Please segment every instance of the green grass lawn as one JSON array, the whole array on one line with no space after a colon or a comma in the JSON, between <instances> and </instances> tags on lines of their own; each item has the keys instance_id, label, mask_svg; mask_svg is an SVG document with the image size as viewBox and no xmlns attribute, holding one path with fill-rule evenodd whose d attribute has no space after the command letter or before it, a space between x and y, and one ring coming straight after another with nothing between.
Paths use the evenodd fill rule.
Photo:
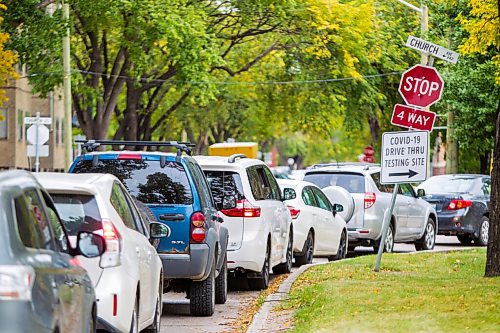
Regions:
<instances>
[{"instance_id":1,"label":"green grass lawn","mask_svg":"<svg viewBox=\"0 0 500 333\"><path fill-rule=\"evenodd\" d=\"M483 278L486 255L485 249L472 250L443 253L424 253L412 255L402 254L383 254L380 273L373 272L375 256L366 256L344 261L314 267L305 272L294 284L288 301L284 307L295 309L293 332L487 332L500 332L500 278Z\"/></svg>"}]
</instances>

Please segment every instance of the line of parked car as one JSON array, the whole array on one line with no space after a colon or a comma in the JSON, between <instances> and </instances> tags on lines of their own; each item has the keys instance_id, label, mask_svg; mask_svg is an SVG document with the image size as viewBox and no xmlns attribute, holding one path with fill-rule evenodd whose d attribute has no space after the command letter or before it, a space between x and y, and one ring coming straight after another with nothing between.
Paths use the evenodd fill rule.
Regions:
<instances>
[{"instance_id":1,"label":"line of parked car","mask_svg":"<svg viewBox=\"0 0 500 333\"><path fill-rule=\"evenodd\" d=\"M278 183L267 166L261 161L240 155L225 157L190 156L190 144L174 142L159 143L98 141L84 143L85 152L75 160L68 173L31 173L24 171L7 171L0 174L1 233L0 280L0 332L30 331L37 332L92 332L98 329L114 332L159 332L161 326L162 296L167 291L185 292L190 301L190 313L195 316L211 316L216 305L226 303L228 279L245 279L252 290L268 288L270 274L290 273L294 258L297 265L311 263L313 255L325 256L332 260L345 258L348 246L346 223L340 215L343 210L342 204L333 204L317 186L302 181ZM100 151L99 146L120 144L129 146L174 147L178 152L112 150Z\"/></svg>"},{"instance_id":2,"label":"line of parked car","mask_svg":"<svg viewBox=\"0 0 500 333\"><path fill-rule=\"evenodd\" d=\"M183 292L190 301L190 313L195 316L212 316L216 304L226 303L228 279L246 280L250 289L260 290L268 288L270 274L290 273L292 266L311 263L314 256L337 260L344 259L349 249L359 245L380 247L381 223L387 208L392 187L379 182L380 167L372 165L320 165L304 172L304 180L277 180L262 161L237 154L229 157L207 156L191 156L191 144L179 142L147 142L85 141L83 154L76 159L67 174L9 171L0 173L0 290L0 332L93 332L98 329L114 332L160 332L163 296L168 291ZM416 193L410 185L402 184L384 249L390 253L395 242L414 242L417 250L433 249L437 230L460 235L464 244L472 241L483 245L488 227L486 213L475 208L486 202L485 196L478 200L456 193L441 201L424 182ZM99 150L104 145L148 147L149 151ZM441 216L450 211L461 211L450 218L449 229L441 228ZM488 178L480 178L474 180L485 190ZM175 154L154 150L161 147L175 148ZM482 216L479 229L471 225L477 216Z\"/></svg>"}]
</instances>

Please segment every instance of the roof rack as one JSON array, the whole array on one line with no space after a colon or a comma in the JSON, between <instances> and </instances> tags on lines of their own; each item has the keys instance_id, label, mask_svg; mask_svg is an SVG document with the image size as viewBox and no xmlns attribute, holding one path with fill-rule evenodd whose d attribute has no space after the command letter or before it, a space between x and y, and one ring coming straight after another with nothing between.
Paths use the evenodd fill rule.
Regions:
<instances>
[{"instance_id":1,"label":"roof rack","mask_svg":"<svg viewBox=\"0 0 500 333\"><path fill-rule=\"evenodd\" d=\"M246 158L248 157L244 154L234 154L228 157L228 163L236 163L234 162L238 159Z\"/></svg>"},{"instance_id":2,"label":"roof rack","mask_svg":"<svg viewBox=\"0 0 500 333\"><path fill-rule=\"evenodd\" d=\"M173 147L177 149L177 156L181 156L183 151L189 155L193 154L192 153L192 149L195 145L189 142L167 141L162 142L156 141L132 141L110 140L75 140L76 143L84 143L82 148L84 153L96 151L95 150L99 147L103 145L131 146L150 147Z\"/></svg>"},{"instance_id":3,"label":"roof rack","mask_svg":"<svg viewBox=\"0 0 500 333\"><path fill-rule=\"evenodd\" d=\"M342 166L365 166L364 170L367 170L372 167L378 167L381 165L377 163L356 162L333 162L331 163L323 163L315 164L310 168L313 169L324 167L335 166L339 168Z\"/></svg>"}]
</instances>

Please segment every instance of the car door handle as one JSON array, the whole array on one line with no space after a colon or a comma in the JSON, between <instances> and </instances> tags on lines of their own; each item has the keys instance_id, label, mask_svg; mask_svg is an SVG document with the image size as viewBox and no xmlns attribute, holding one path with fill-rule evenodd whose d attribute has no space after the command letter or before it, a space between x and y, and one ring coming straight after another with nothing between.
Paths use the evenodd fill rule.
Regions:
<instances>
[{"instance_id":1,"label":"car door handle","mask_svg":"<svg viewBox=\"0 0 500 333\"><path fill-rule=\"evenodd\" d=\"M159 217L160 220L165 221L184 221L185 218L183 214L161 214Z\"/></svg>"}]
</instances>

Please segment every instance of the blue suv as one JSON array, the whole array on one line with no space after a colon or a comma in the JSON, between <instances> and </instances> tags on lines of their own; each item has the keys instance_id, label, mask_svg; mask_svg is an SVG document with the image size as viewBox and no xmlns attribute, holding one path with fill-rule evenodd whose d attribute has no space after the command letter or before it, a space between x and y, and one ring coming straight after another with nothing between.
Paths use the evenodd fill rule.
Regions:
<instances>
[{"instance_id":1,"label":"blue suv","mask_svg":"<svg viewBox=\"0 0 500 333\"><path fill-rule=\"evenodd\" d=\"M73 173L110 173L119 178L133 197L147 205L154 213L159 222L166 224L171 229L171 237L162 239L157 249L163 263L166 291L172 290L186 293L190 301L190 314L198 316L212 316L216 304L226 303L227 293L227 262L226 251L228 240L228 230L221 225L222 220L216 212L224 207L216 207L204 174L196 161L191 156L191 144L172 141L168 142L120 141L104 141L90 140L82 141L84 153L75 160L69 171ZM176 153L153 151L94 151L102 145L133 147L170 147L176 149ZM227 199L226 206L231 207L231 200Z\"/></svg>"}]
</instances>

